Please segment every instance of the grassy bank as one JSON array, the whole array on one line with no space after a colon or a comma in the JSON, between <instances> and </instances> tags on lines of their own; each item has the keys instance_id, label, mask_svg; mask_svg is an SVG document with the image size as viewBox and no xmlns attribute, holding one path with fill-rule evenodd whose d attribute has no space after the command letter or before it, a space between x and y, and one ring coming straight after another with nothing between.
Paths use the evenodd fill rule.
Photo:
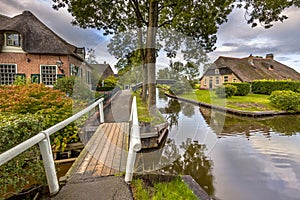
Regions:
<instances>
[{"instance_id":1,"label":"grassy bank","mask_svg":"<svg viewBox=\"0 0 300 200\"><path fill-rule=\"evenodd\" d=\"M134 196L134 199L139 200L150 200L173 199L184 200L188 199L189 200L196 200L198 199L188 187L182 180L181 178L178 178L170 182L158 183L157 183L152 186L147 185L142 179L134 179L132 184L132 188Z\"/></svg>"},{"instance_id":2,"label":"grassy bank","mask_svg":"<svg viewBox=\"0 0 300 200\"><path fill-rule=\"evenodd\" d=\"M225 98L227 99L217 97L217 96L214 91L202 90L195 90L195 91L188 93L186 93L179 95L180 97L205 103L214 105L221 106L238 110L249 111L279 111L278 109L271 105L269 100L268 99L269 95L251 94L246 95L248 96L233 96L230 98Z\"/></svg>"}]
</instances>

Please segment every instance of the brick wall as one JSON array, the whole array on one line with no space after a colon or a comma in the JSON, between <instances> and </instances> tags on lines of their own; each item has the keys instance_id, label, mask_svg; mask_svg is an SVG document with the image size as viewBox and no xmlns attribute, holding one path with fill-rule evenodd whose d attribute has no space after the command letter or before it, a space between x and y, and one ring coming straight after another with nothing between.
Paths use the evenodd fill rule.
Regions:
<instances>
[{"instance_id":1,"label":"brick wall","mask_svg":"<svg viewBox=\"0 0 300 200\"><path fill-rule=\"evenodd\" d=\"M41 55L37 54L19 53L0 53L0 64L17 64L17 73L20 74L25 74L26 78L30 78L32 73L33 74L40 74L40 66L43 65L53 65L57 66L56 62L56 61L60 59L63 63L62 67L63 71L61 70L57 67L57 74L63 74L66 76L70 76L70 64L74 64L74 65L82 67L84 72L86 68L90 71L91 71L89 67L88 67L84 64L82 64L82 61L73 56L67 55L60 56L56 55Z\"/></svg>"}]
</instances>

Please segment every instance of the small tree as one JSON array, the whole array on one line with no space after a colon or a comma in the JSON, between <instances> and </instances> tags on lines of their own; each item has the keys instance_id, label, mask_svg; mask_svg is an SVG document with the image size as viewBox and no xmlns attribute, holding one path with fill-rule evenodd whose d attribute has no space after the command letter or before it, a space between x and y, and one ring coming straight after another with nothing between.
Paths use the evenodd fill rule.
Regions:
<instances>
[{"instance_id":1,"label":"small tree","mask_svg":"<svg viewBox=\"0 0 300 200\"><path fill-rule=\"evenodd\" d=\"M227 85L223 86L219 86L216 90L216 93L219 98L229 98L235 94L237 90L237 87L232 85Z\"/></svg>"}]
</instances>

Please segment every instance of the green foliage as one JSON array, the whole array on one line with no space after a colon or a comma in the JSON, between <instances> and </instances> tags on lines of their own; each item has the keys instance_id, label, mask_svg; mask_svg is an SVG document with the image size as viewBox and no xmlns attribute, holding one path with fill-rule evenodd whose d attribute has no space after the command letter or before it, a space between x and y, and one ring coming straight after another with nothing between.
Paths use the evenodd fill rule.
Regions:
<instances>
[{"instance_id":1,"label":"green foliage","mask_svg":"<svg viewBox=\"0 0 300 200\"><path fill-rule=\"evenodd\" d=\"M133 186L134 198L137 200L148 200L153 199L151 200L172 199L181 199L196 200L198 199L189 188L182 180L181 178L176 178L175 180L168 182L156 183L152 186L154 187L148 186L146 186L145 182L141 179L134 179L133 182Z\"/></svg>"},{"instance_id":2,"label":"green foliage","mask_svg":"<svg viewBox=\"0 0 300 200\"><path fill-rule=\"evenodd\" d=\"M256 80L258 81L253 81L252 86L252 92L256 94L265 94L270 95L273 91L280 90L290 90L295 92L299 92L300 88L300 82L298 81L284 80L280 81L272 80Z\"/></svg>"},{"instance_id":3,"label":"green foliage","mask_svg":"<svg viewBox=\"0 0 300 200\"><path fill-rule=\"evenodd\" d=\"M237 87L237 90L235 94L233 95L238 96L245 96L249 94L251 89L251 87L250 83L242 82L244 83L224 83L224 85L228 85L229 84Z\"/></svg>"},{"instance_id":4,"label":"green foliage","mask_svg":"<svg viewBox=\"0 0 300 200\"><path fill-rule=\"evenodd\" d=\"M12 187L15 192L21 191L25 185L28 185L28 180L30 180L37 184L41 183L45 183L45 176L42 163L40 159L40 154L39 149L37 145L35 145L12 160L0 166L0 186L0 199L6 193L7 189ZM0 111L0 154L11 148L15 146L19 143L26 140L40 132L43 122L44 118L40 115L36 114L21 114L1 113Z\"/></svg>"},{"instance_id":5,"label":"green foliage","mask_svg":"<svg viewBox=\"0 0 300 200\"><path fill-rule=\"evenodd\" d=\"M64 120L72 115L72 100L66 96L63 92L47 87L41 84L29 84L22 86L0 86L0 101L2 102L0 106L0 112L6 113L25 114L36 114L44 118L41 128L44 129L48 128ZM64 150L67 144L67 143L79 141L77 134L77 127L73 125L69 125L69 126L53 135L54 139L52 142L54 148Z\"/></svg>"},{"instance_id":6,"label":"green foliage","mask_svg":"<svg viewBox=\"0 0 300 200\"><path fill-rule=\"evenodd\" d=\"M26 80L25 77L21 76L16 76L14 81L14 85L25 85L26 84Z\"/></svg>"},{"instance_id":7,"label":"green foliage","mask_svg":"<svg viewBox=\"0 0 300 200\"><path fill-rule=\"evenodd\" d=\"M67 96L72 97L72 99L88 100L86 101L88 101L94 98L94 94L93 93L90 89L88 85L80 78L73 76L69 76L71 77L66 77L58 79L55 85L54 84L54 89L57 89L65 93L66 93Z\"/></svg>"},{"instance_id":8,"label":"green foliage","mask_svg":"<svg viewBox=\"0 0 300 200\"><path fill-rule=\"evenodd\" d=\"M233 85L229 84L227 85L218 87L217 89L216 87L216 93L219 98L229 98L235 95L236 91L237 91L237 87Z\"/></svg>"},{"instance_id":9,"label":"green foliage","mask_svg":"<svg viewBox=\"0 0 300 200\"><path fill-rule=\"evenodd\" d=\"M284 90L282 91L273 91L269 98L271 103L276 107L280 109L292 112L297 111L299 110L300 106L300 93L297 93L290 90Z\"/></svg>"},{"instance_id":10,"label":"green foliage","mask_svg":"<svg viewBox=\"0 0 300 200\"><path fill-rule=\"evenodd\" d=\"M118 79L114 76L111 76L107 77L104 81L104 86L109 87L115 87L117 85Z\"/></svg>"}]
</instances>

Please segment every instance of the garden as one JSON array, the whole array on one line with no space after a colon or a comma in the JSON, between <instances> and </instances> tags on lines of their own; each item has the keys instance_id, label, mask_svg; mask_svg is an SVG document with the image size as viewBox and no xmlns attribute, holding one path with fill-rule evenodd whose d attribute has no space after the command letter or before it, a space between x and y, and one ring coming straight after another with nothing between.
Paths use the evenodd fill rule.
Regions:
<instances>
[{"instance_id":1,"label":"garden","mask_svg":"<svg viewBox=\"0 0 300 200\"><path fill-rule=\"evenodd\" d=\"M280 81L260 80L258 81L254 81L252 84L248 83L228 83L213 90L204 90L196 89L187 91L181 88L186 88L181 86L173 86L169 88L169 92L180 97L200 102L229 108L237 110L248 111L254 112L257 111L286 111L291 113L300 112L300 82L294 81Z\"/></svg>"}]
</instances>

